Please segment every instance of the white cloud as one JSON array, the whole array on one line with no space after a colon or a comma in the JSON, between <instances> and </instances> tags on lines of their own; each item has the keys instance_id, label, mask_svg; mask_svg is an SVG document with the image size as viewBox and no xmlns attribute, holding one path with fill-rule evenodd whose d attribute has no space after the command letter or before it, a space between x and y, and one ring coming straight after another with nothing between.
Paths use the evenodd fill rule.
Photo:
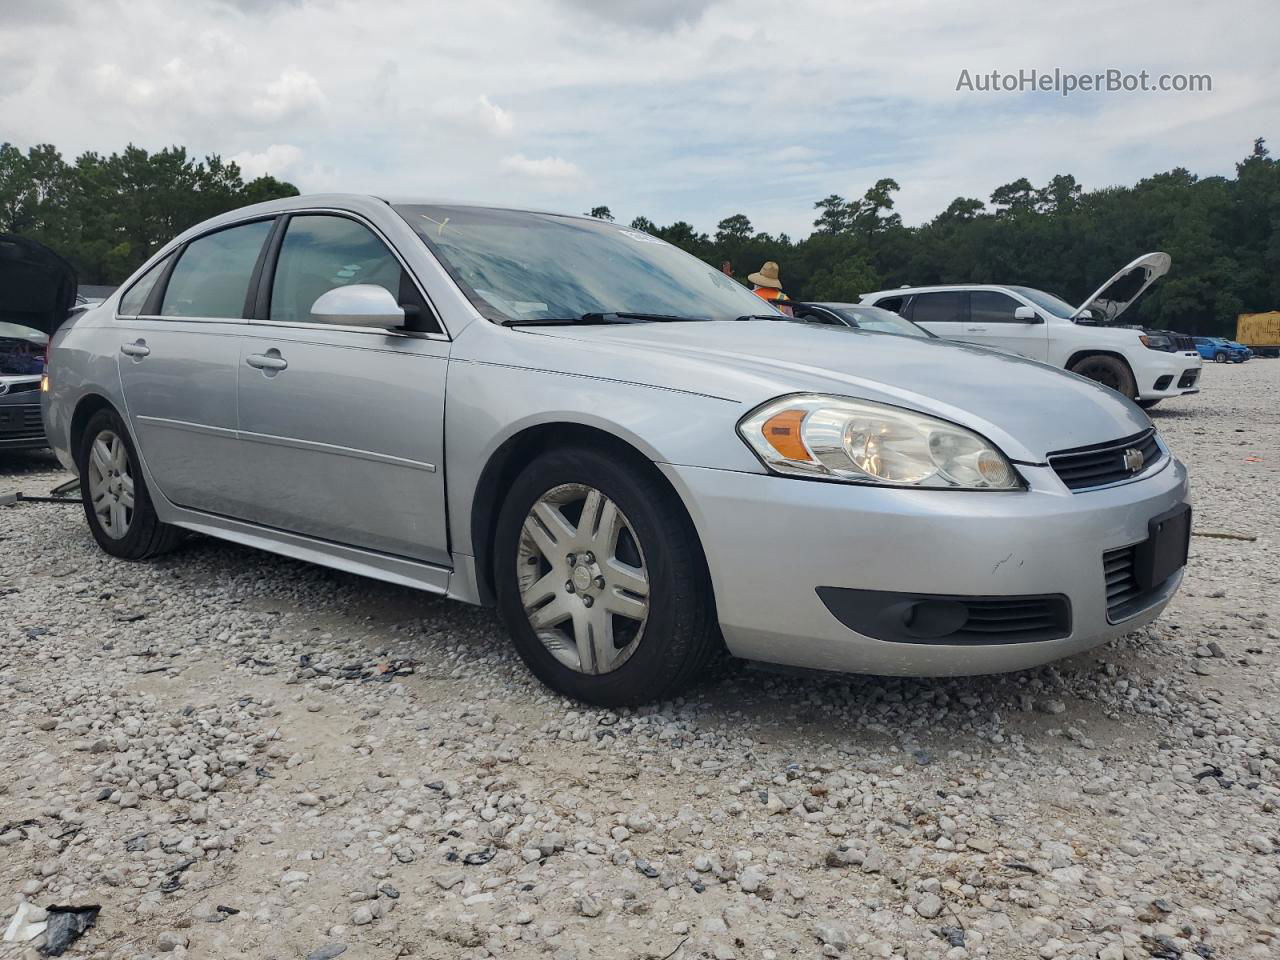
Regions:
<instances>
[{"instance_id":1,"label":"white cloud","mask_svg":"<svg viewBox=\"0 0 1280 960\"><path fill-rule=\"evenodd\" d=\"M914 0L854 4L838 0L631 0L627 4L588 0L485 0L433 5L429 21L416 6L389 0L333 0L137 0L74 4L69 0L22 0L0 30L2 138L23 147L50 141L66 154L183 144L195 155L235 153L277 166L271 146L305 151L285 169L298 187L519 202L545 192L570 211L607 203L622 221L643 213L661 224L684 218L706 231L727 214L744 212L759 229L801 235L810 229L813 201L834 192L854 198L883 176L901 183L897 204L908 223L929 219L957 195L986 198L995 187L1025 174L1039 185L1056 173L1071 173L1090 187L1126 182L1183 164L1200 175L1228 174L1260 134L1280 144L1280 99L1268 93L1278 27L1271 0L1234 0L1231 14L1197 0L1164 0L1158 18L1142 7L1097 0L1049 5L1010 0ZM958 73L1032 68L1084 72L1102 69L1211 73L1214 92L1201 95L1085 95L956 93ZM75 49L75 57L32 56L51 49Z\"/></svg>"},{"instance_id":2,"label":"white cloud","mask_svg":"<svg viewBox=\"0 0 1280 960\"><path fill-rule=\"evenodd\" d=\"M249 106L249 114L261 120L276 121L296 115L325 102L325 97L316 78L302 69L291 68L284 71L274 80L266 84L263 93L253 98Z\"/></svg>"},{"instance_id":3,"label":"white cloud","mask_svg":"<svg viewBox=\"0 0 1280 960\"><path fill-rule=\"evenodd\" d=\"M243 151L229 158L240 167L246 181L268 174L284 180L292 171L297 169L304 155L304 151L298 147L291 144L273 144L260 152Z\"/></svg>"},{"instance_id":4,"label":"white cloud","mask_svg":"<svg viewBox=\"0 0 1280 960\"><path fill-rule=\"evenodd\" d=\"M582 172L577 165L558 156L547 156L535 159L527 157L521 152L503 158L501 165L503 169L529 177L547 180L567 180L581 178Z\"/></svg>"},{"instance_id":5,"label":"white cloud","mask_svg":"<svg viewBox=\"0 0 1280 960\"><path fill-rule=\"evenodd\" d=\"M483 125L492 133L497 136L509 136L514 130L514 117L510 112L491 102L488 96L482 94L478 99L476 104L477 112Z\"/></svg>"}]
</instances>

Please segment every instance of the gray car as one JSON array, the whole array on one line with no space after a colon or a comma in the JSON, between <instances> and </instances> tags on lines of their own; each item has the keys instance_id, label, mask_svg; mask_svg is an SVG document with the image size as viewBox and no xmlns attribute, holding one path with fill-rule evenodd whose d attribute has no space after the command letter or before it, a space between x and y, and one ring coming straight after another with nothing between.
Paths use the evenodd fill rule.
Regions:
<instances>
[{"instance_id":1,"label":"gray car","mask_svg":"<svg viewBox=\"0 0 1280 960\"><path fill-rule=\"evenodd\" d=\"M1086 649L1154 620L1180 585L1189 531L1186 472L1136 405L1092 382L1032 362L941 341L791 323L730 278L645 233L586 218L518 210L347 196L303 196L242 209L196 226L164 247L105 303L64 321L52 338L44 411L51 446L82 481L86 517L96 541L113 556L140 560L168 550L187 529L473 603L496 605L528 667L552 688L598 705L670 697L695 677L722 642L737 656L814 668L902 675L948 675L1022 669Z\"/></svg>"}]
</instances>

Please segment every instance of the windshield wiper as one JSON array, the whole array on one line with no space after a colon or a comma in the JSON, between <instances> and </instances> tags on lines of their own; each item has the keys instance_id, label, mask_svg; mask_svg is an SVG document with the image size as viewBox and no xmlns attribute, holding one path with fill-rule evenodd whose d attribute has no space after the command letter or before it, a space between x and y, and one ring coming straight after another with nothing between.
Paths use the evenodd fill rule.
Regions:
<instances>
[{"instance_id":1,"label":"windshield wiper","mask_svg":"<svg viewBox=\"0 0 1280 960\"><path fill-rule=\"evenodd\" d=\"M648 322L702 322L708 318L626 311L612 312L588 312L575 317L564 318L512 319L503 321L503 325L510 326L539 325L593 325Z\"/></svg>"},{"instance_id":2,"label":"windshield wiper","mask_svg":"<svg viewBox=\"0 0 1280 960\"><path fill-rule=\"evenodd\" d=\"M752 314L739 316L734 319L737 321L762 320L768 320L772 321L781 320L788 320L793 319L783 314L779 313L774 315L758 314Z\"/></svg>"}]
</instances>

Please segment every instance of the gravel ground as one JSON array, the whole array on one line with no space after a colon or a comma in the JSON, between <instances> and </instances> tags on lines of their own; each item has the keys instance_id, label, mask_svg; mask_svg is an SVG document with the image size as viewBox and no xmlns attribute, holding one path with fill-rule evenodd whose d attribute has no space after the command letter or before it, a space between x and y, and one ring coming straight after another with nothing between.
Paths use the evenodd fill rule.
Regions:
<instances>
[{"instance_id":1,"label":"gravel ground","mask_svg":"<svg viewBox=\"0 0 1280 960\"><path fill-rule=\"evenodd\" d=\"M148 566L111 561L94 546L78 508L31 504L0 509L0 924L21 904L101 904L99 920L66 955L79 957L432 958L739 958L806 957L1013 958L1280 957L1279 675L1280 363L1256 360L1242 366L1206 367L1204 394L1161 404L1154 419L1193 473L1197 531L1248 534L1256 541L1195 536L1186 585L1162 620L1124 640L1042 670L997 677L933 680L781 675L728 662L685 700L636 711L595 711L549 694L520 665L490 612L202 538ZM46 454L0 455L0 488L42 492L64 476ZM0 958L34 956L37 942L0 945Z\"/></svg>"}]
</instances>

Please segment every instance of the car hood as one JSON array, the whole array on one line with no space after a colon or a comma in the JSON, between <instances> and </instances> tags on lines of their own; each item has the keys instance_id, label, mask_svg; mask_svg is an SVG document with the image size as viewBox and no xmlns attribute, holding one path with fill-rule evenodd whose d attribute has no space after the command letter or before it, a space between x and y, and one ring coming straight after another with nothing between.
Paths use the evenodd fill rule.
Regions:
<instances>
[{"instance_id":1,"label":"car hood","mask_svg":"<svg viewBox=\"0 0 1280 960\"><path fill-rule=\"evenodd\" d=\"M1148 429L1151 421L1139 407L1107 387L1034 361L963 344L841 328L762 321L724 321L603 326L523 328L528 332L581 343L587 350L553 351L551 365L562 372L627 380L734 400L751 407L788 393L821 392L888 403L943 417L987 436L1015 460L1040 464L1050 452L1120 439Z\"/></svg>"},{"instance_id":2,"label":"car hood","mask_svg":"<svg viewBox=\"0 0 1280 960\"><path fill-rule=\"evenodd\" d=\"M66 318L74 305L77 288L76 275L70 264L48 247L26 237L0 234L0 291L4 291L0 303L0 322L15 324L51 335Z\"/></svg>"},{"instance_id":3,"label":"car hood","mask_svg":"<svg viewBox=\"0 0 1280 960\"><path fill-rule=\"evenodd\" d=\"M1172 260L1167 253L1153 252L1139 257L1116 273L1078 307L1071 319L1079 317L1091 308L1099 311L1107 322L1112 322L1122 313L1153 283L1169 271Z\"/></svg>"}]
</instances>

